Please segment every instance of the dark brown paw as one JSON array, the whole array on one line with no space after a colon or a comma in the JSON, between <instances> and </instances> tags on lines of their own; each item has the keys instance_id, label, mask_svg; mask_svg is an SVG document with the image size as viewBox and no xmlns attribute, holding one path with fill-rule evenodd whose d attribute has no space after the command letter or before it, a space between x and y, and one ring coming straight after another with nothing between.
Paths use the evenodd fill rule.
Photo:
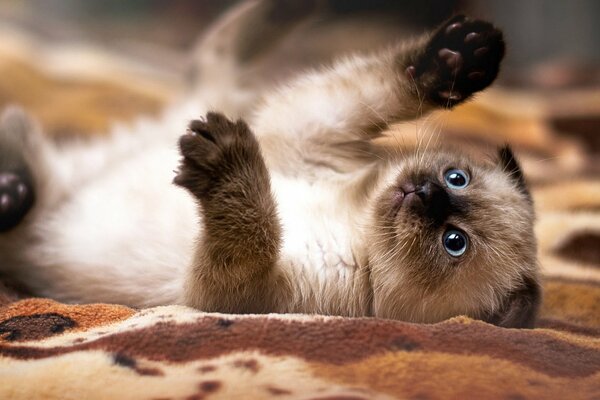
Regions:
<instances>
[{"instance_id":1,"label":"dark brown paw","mask_svg":"<svg viewBox=\"0 0 600 400\"><path fill-rule=\"evenodd\" d=\"M257 163L264 165L256 139L245 122L239 120L235 122L229 120L221 114L215 113L208 113L205 120L195 120L190 123L187 134L183 135L179 141L180 152L183 156L178 173L174 180L175 184L184 187L197 196L201 197L209 193L213 188L217 188L225 182L242 179L244 174L253 169Z\"/></svg>"},{"instance_id":2,"label":"dark brown paw","mask_svg":"<svg viewBox=\"0 0 600 400\"><path fill-rule=\"evenodd\" d=\"M28 174L4 171L0 173L0 232L5 232L17 226L31 208L34 202L34 194L31 180Z\"/></svg>"},{"instance_id":3,"label":"dark brown paw","mask_svg":"<svg viewBox=\"0 0 600 400\"><path fill-rule=\"evenodd\" d=\"M505 49L502 32L489 23L481 20L473 20L463 16L456 16L445 23L433 34L423 54L413 65L409 65L406 69L406 74L418 84L428 100L441 106L451 107L461 102L469 97L474 93L487 87L494 81L498 74L501 61L504 55Z\"/></svg>"}]
</instances>

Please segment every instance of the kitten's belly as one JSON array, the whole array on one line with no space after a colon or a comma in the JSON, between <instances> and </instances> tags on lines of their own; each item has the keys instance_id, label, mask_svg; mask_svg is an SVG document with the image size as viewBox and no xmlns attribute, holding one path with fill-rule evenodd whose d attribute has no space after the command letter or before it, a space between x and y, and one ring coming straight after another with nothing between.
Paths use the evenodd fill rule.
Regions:
<instances>
[{"instance_id":1,"label":"kitten's belly","mask_svg":"<svg viewBox=\"0 0 600 400\"><path fill-rule=\"evenodd\" d=\"M171 183L178 160L178 154L172 149L154 148L108 171L104 175L76 191L72 198L57 210L46 216L40 224L41 236L47 240L34 248L28 255L37 264L43 263L29 282L37 293L66 301L91 302L114 302L137 306L146 306L175 303L180 299L185 271L191 260L194 242L198 233L199 218L195 202L189 194Z\"/></svg>"}]
</instances>

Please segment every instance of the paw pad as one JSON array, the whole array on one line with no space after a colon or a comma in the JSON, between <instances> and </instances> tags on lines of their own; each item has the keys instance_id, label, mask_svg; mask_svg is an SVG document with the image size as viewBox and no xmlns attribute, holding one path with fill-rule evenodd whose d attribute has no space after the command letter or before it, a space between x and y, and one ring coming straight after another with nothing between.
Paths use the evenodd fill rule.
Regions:
<instances>
[{"instance_id":1,"label":"paw pad","mask_svg":"<svg viewBox=\"0 0 600 400\"><path fill-rule=\"evenodd\" d=\"M452 106L462 101L491 84L498 74L500 63L504 55L504 45L502 33L488 22L469 19L463 16L457 16L446 23L433 34L423 54L415 65L409 65L406 69L406 74L413 79L424 86L424 92L431 101L443 106Z\"/></svg>"}]
</instances>

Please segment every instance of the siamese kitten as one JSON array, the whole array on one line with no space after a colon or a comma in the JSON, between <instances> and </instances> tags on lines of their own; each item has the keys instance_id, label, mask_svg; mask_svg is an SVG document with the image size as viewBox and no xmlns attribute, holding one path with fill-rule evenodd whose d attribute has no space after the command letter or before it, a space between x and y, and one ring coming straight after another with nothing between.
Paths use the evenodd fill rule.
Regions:
<instances>
[{"instance_id":1,"label":"siamese kitten","mask_svg":"<svg viewBox=\"0 0 600 400\"><path fill-rule=\"evenodd\" d=\"M532 327L540 299L533 221L533 204L517 161L508 147L502 148L492 162L479 162L453 151L431 150L408 154L391 154L372 143L389 124L414 118L435 108L455 106L491 84L497 75L504 52L503 34L489 23L457 16L430 34L379 53L348 57L324 69L306 74L266 96L246 122L211 112L189 124L188 132L179 139L180 167L172 185L172 169L177 165L176 135L191 113L200 114L202 104L191 102L173 107L162 120L140 124L132 135L119 132L99 143L58 148L48 143L18 110L6 111L0 132L0 264L3 272L40 295L75 302L115 302L141 307L179 302L206 311L243 313L294 312L352 316L373 316L417 322L434 322L458 315L467 315L507 327Z\"/></svg>"}]
</instances>

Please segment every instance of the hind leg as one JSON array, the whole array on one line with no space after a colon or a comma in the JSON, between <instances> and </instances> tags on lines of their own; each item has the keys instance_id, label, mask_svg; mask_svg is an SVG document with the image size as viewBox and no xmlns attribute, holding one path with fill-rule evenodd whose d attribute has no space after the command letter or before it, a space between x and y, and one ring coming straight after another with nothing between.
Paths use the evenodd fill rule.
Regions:
<instances>
[{"instance_id":1,"label":"hind leg","mask_svg":"<svg viewBox=\"0 0 600 400\"><path fill-rule=\"evenodd\" d=\"M74 177L86 173L84 166L76 166L67 152L59 150L41 131L35 122L20 107L8 106L0 115L0 251L14 241L10 246L20 246L22 241L28 240L23 234L29 231L28 227L41 218L45 218L47 212L56 208L72 192ZM10 247L8 252L16 253Z\"/></svg>"},{"instance_id":2,"label":"hind leg","mask_svg":"<svg viewBox=\"0 0 600 400\"><path fill-rule=\"evenodd\" d=\"M9 230L18 225L31 208L35 200L35 196L32 189L33 185L30 175L27 170L21 170L17 171L6 171L0 172L0 232L4 232Z\"/></svg>"}]
</instances>

